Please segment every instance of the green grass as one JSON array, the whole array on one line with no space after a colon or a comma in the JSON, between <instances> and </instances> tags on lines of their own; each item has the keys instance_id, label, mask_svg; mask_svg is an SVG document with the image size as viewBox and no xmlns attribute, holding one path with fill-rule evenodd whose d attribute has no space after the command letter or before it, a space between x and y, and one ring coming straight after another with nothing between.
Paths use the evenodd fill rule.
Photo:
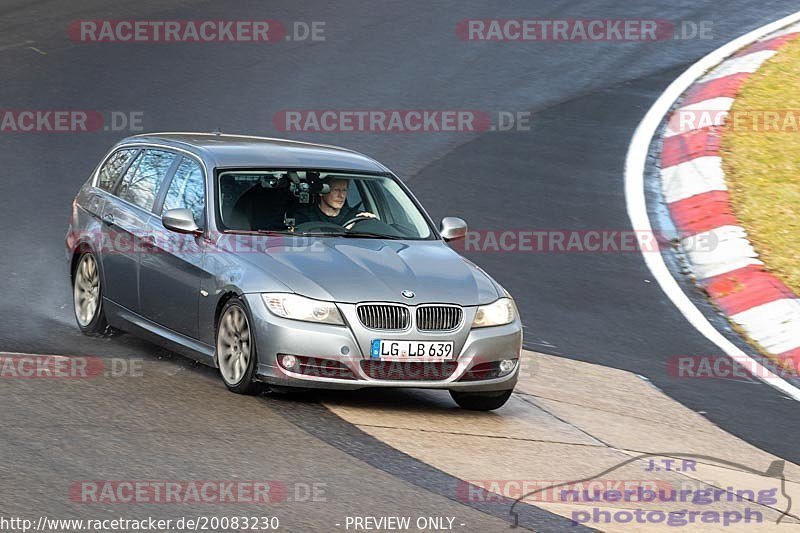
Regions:
<instances>
[{"instance_id":1,"label":"green grass","mask_svg":"<svg viewBox=\"0 0 800 533\"><path fill-rule=\"evenodd\" d=\"M786 127L756 128L752 120L742 120L739 127L731 127L734 123L730 116L722 138L723 165L735 213L748 232L751 241L769 270L800 295L800 39L796 39L784 47L745 83L732 108L732 116L752 117L754 112L777 111L794 114L795 124L781 121Z\"/></svg>"}]
</instances>

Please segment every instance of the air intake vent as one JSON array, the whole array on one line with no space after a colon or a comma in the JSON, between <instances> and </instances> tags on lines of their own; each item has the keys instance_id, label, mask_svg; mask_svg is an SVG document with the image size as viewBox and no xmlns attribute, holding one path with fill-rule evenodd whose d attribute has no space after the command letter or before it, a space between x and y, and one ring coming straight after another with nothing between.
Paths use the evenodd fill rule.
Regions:
<instances>
[{"instance_id":1,"label":"air intake vent","mask_svg":"<svg viewBox=\"0 0 800 533\"><path fill-rule=\"evenodd\" d=\"M457 369L458 363L454 362L405 362L393 361L361 360L361 368L372 379L392 381L440 381L448 379Z\"/></svg>"},{"instance_id":2,"label":"air intake vent","mask_svg":"<svg viewBox=\"0 0 800 533\"><path fill-rule=\"evenodd\" d=\"M397 305L377 304L368 304L357 307L357 311L360 322L366 327L370 329L381 330L404 330L408 328L410 324L410 313L407 307Z\"/></svg>"}]
</instances>

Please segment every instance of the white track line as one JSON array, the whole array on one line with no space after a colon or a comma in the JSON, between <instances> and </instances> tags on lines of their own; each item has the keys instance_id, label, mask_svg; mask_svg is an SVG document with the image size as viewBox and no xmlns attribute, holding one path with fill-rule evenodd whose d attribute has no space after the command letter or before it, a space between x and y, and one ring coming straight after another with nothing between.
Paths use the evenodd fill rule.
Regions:
<instances>
[{"instance_id":1,"label":"white track line","mask_svg":"<svg viewBox=\"0 0 800 533\"><path fill-rule=\"evenodd\" d=\"M733 53L765 36L790 24L800 22L800 11L761 27L733 40L702 58L671 83L649 110L635 131L628 149L625 167L625 191L628 214L634 229L652 233L652 227L647 212L644 182L644 175L649 147L662 121L678 98L695 82ZM800 389L770 371L723 336L706 318L684 293L670 272L660 254L643 252L643 259L664 292L684 316L699 332L752 374L795 400L800 401Z\"/></svg>"},{"instance_id":2,"label":"white track line","mask_svg":"<svg viewBox=\"0 0 800 533\"><path fill-rule=\"evenodd\" d=\"M26 41L10 44L0 46L0 51L3 51L16 48L22 47L33 43L36 41L30 40L26 40Z\"/></svg>"}]
</instances>

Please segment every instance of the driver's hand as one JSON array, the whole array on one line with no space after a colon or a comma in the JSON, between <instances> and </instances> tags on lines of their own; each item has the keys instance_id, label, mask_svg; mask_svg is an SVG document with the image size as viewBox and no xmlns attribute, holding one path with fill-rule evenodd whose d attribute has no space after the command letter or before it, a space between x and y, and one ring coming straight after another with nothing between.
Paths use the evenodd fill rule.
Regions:
<instances>
[{"instance_id":1,"label":"driver's hand","mask_svg":"<svg viewBox=\"0 0 800 533\"><path fill-rule=\"evenodd\" d=\"M370 212L361 212L356 215L357 218L367 218L376 219L379 217L375 214Z\"/></svg>"}]
</instances>

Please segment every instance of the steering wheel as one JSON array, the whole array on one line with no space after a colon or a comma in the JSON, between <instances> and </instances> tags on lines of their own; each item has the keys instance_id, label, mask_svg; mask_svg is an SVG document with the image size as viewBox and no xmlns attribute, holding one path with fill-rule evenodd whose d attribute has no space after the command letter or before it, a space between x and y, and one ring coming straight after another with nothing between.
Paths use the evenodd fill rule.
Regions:
<instances>
[{"instance_id":1,"label":"steering wheel","mask_svg":"<svg viewBox=\"0 0 800 533\"><path fill-rule=\"evenodd\" d=\"M353 227L356 223L369 220L381 220L377 215L373 217L365 216L356 216L351 218L343 223L342 226L349 230Z\"/></svg>"}]
</instances>

